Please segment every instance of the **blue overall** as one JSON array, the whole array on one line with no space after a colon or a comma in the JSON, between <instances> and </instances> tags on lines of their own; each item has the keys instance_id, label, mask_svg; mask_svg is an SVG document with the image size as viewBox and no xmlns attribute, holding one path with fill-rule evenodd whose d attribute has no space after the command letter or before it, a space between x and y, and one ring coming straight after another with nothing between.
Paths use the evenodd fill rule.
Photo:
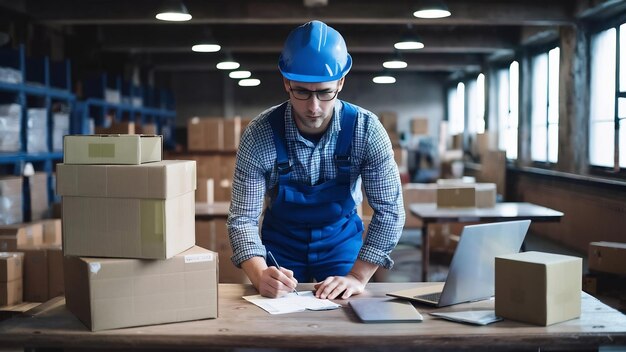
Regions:
<instances>
[{"instance_id":1,"label":"blue overall","mask_svg":"<svg viewBox=\"0 0 626 352\"><path fill-rule=\"evenodd\" d=\"M285 132L284 118L286 103L274 110L269 117L272 128L277 157L277 168L279 176L276 195L273 201L265 213L262 228L262 241L267 250L271 251L280 265L293 271L296 279L300 282L322 281L329 276L345 276L352 268L362 244L363 223L356 213L355 204L350 189L351 146L357 112L356 107L343 101L343 114L334 156L338 178L313 186L289 180L292 169L288 154Z\"/></svg>"}]
</instances>

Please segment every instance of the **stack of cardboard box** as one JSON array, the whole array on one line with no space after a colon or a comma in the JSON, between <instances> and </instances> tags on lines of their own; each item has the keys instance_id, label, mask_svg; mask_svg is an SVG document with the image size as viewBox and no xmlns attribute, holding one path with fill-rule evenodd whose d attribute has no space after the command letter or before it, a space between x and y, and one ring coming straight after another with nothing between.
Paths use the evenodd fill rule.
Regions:
<instances>
[{"instance_id":1,"label":"stack of cardboard box","mask_svg":"<svg viewBox=\"0 0 626 352\"><path fill-rule=\"evenodd\" d=\"M23 253L7 252L0 252L0 306L12 305L22 302L22 298L23 282L22 278L23 272Z\"/></svg>"},{"instance_id":2,"label":"stack of cardboard box","mask_svg":"<svg viewBox=\"0 0 626 352\"><path fill-rule=\"evenodd\" d=\"M64 142L64 163L57 165L57 193L63 196L63 238L66 303L68 308L93 331L105 329L183 321L217 317L218 254L195 245L195 209L196 165L194 161L174 160L162 161L162 143L160 135L103 135L99 136L66 136Z\"/></svg>"}]
</instances>

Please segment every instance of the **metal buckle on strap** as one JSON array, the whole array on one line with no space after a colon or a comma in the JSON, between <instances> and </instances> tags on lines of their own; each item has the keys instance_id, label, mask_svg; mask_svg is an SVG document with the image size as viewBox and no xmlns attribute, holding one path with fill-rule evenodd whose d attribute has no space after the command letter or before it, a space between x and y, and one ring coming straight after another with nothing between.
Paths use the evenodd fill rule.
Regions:
<instances>
[{"instance_id":1,"label":"metal buckle on strap","mask_svg":"<svg viewBox=\"0 0 626 352\"><path fill-rule=\"evenodd\" d=\"M288 162L277 163L277 169L280 175L281 174L285 174L290 172L291 170L291 166L290 162L286 161Z\"/></svg>"}]
</instances>

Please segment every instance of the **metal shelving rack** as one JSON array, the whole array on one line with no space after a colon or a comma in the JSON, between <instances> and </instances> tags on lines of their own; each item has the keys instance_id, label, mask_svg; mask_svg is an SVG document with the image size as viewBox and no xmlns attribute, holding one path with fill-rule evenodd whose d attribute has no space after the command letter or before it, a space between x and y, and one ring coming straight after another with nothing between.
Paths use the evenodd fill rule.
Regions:
<instances>
[{"instance_id":1,"label":"metal shelving rack","mask_svg":"<svg viewBox=\"0 0 626 352\"><path fill-rule=\"evenodd\" d=\"M131 121L142 123L154 123L157 127L157 134L163 135L165 149L171 149L175 148L174 133L176 113L174 109L174 99L170 92L150 87L141 87L128 82L123 82L120 78L103 73L94 79L84 80L84 92L85 100L77 102L76 111L81 117L76 120L76 129L82 133L89 133L88 119L93 117L95 126L103 126L107 114L113 115L116 122ZM120 102L107 101L106 96L107 91L119 93ZM133 104L140 99L142 104Z\"/></svg>"},{"instance_id":2,"label":"metal shelving rack","mask_svg":"<svg viewBox=\"0 0 626 352\"><path fill-rule=\"evenodd\" d=\"M0 66L16 70L21 73L22 81L17 83L0 81L0 103L7 104L18 104L21 108L19 140L19 147L16 151L0 152L0 174L22 175L23 170L26 163L32 163L36 171L42 171L48 173L48 198L51 202L55 200L52 175L55 163L63 159L62 151L53 151L52 133L53 129L52 106L56 103L61 103L72 109L76 101L75 96L72 92L70 62L66 60L59 62L51 62L48 57L34 58L26 58L24 46L20 45L17 49L7 48L0 48ZM43 108L47 109L45 142L47 151L29 152L27 147L28 143L28 108ZM29 199L25 196L23 200L24 212L24 221L29 221L30 207ZM70 134L79 132L71 128L71 114L70 116ZM23 193L28 195L27 188L25 184Z\"/></svg>"}]
</instances>

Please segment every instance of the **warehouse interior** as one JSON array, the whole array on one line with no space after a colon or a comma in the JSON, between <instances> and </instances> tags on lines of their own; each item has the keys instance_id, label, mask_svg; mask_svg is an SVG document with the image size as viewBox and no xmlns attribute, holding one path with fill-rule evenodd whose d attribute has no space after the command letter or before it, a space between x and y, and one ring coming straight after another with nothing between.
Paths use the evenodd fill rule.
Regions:
<instances>
[{"instance_id":1,"label":"warehouse interior","mask_svg":"<svg viewBox=\"0 0 626 352\"><path fill-rule=\"evenodd\" d=\"M219 255L219 262L208 269L215 284L251 284L245 272L231 263L232 250L226 225L239 141L248 124L264 111L290 99L277 64L287 37L294 28L317 19L342 34L353 63L338 98L373 112L388 133L401 179L406 218L399 244L390 254L396 265L390 269L378 269L371 283L444 282L465 225L504 220L507 214L483 218L467 215L433 220L411 208L411 204L437 204L436 208L469 207L458 198L443 206L440 188L472 189L470 207L477 209L503 203L529 203L555 213L535 214L522 249L580 258L580 289L618 312L626 313L626 233L626 0L444 0L395 0L368 2L353 0L166 0L0 0L0 265L0 352L4 341L12 339L8 323L43 304L59 304L58 297L83 294L84 284L68 290L68 277L88 281L83 272L95 257L171 259L195 244ZM118 191L94 175L105 169L71 168L67 135L160 135L158 158L148 161L169 162L164 168L180 181L176 192L194 195L196 211L189 204L163 205L163 212L177 211L177 221L162 226L185 232L154 257L129 247L109 245L107 236L125 227L145 225L123 214L128 208L108 204L107 216L100 216L105 206L75 200L82 197L107 197ZM137 184L118 188L128 198L154 198L139 180ZM376 213L365 198L357 210L367 229ZM19 298L9 279L12 260L25 262L19 274ZM429 4L448 12L442 17L420 17L417 12ZM615 321L618 337L609 344L626 345L626 323ZM139 323L105 321L103 329L143 325ZM193 178L180 163L171 160L194 160ZM115 174L118 180L137 177L131 169ZM183 18L163 20L157 14L174 11ZM89 308L69 308L82 321ZM68 273L68 262L78 257L87 257ZM206 317L218 318L217 297L214 305ZM77 235L91 231L89 226L98 227L87 241ZM72 348L71 343L59 342L51 347ZM124 219L112 226L112 213ZM415 46L403 50L401 41ZM77 139L73 148L87 145ZM43 259L45 267L32 264ZM2 253L25 253L14 257ZM86 329L97 329L94 321Z\"/></svg>"}]
</instances>

